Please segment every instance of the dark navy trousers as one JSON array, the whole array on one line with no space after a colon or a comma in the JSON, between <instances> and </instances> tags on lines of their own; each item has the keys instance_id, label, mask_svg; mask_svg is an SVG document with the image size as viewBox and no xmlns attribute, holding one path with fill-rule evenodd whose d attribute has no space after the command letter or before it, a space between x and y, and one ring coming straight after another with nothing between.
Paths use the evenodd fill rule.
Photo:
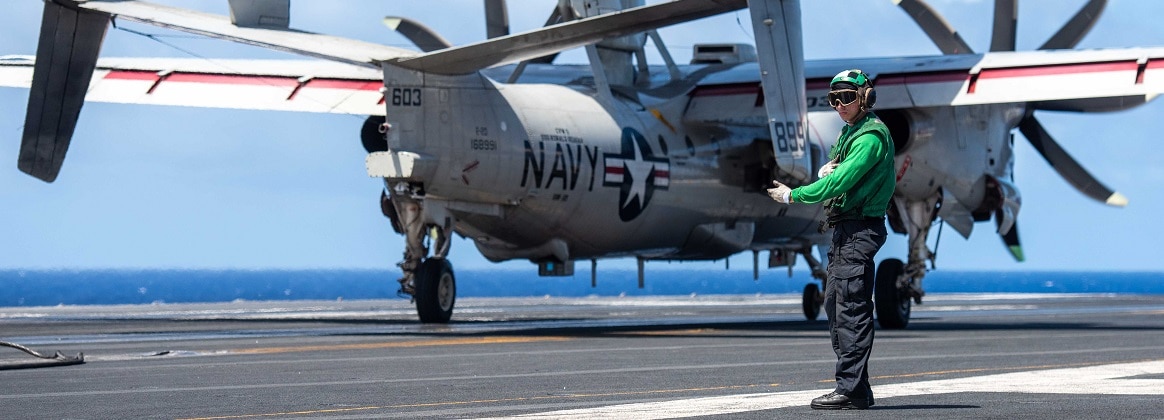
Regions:
<instances>
[{"instance_id":1,"label":"dark navy trousers","mask_svg":"<svg viewBox=\"0 0 1164 420\"><path fill-rule=\"evenodd\" d=\"M839 222L834 227L827 271L825 309L828 318L832 346L837 357L835 376L837 384L835 391L851 397L872 396L867 365L871 353L874 337L874 309L873 298L875 271L874 257L886 240L887 234L883 217Z\"/></svg>"}]
</instances>

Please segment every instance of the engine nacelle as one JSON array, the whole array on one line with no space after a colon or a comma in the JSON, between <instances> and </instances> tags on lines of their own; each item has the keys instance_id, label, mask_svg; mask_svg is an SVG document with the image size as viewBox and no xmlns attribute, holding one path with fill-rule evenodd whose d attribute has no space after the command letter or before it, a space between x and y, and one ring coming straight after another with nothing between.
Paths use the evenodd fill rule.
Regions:
<instances>
[{"instance_id":1,"label":"engine nacelle","mask_svg":"<svg viewBox=\"0 0 1164 420\"><path fill-rule=\"evenodd\" d=\"M876 111L878 116L889 126L896 148L897 187L896 194L910 201L920 201L939 194L951 195L969 211L974 211L983 206L988 194L987 177L997 180L1011 179L1013 164L1012 131L1022 116L1022 107L1015 105L977 105L969 106Z\"/></svg>"}]
</instances>

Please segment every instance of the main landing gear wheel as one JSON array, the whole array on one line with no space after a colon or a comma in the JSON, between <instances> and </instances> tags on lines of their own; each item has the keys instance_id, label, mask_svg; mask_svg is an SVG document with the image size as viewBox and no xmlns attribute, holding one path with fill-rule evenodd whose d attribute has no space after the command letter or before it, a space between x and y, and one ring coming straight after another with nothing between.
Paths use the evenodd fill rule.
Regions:
<instances>
[{"instance_id":1,"label":"main landing gear wheel","mask_svg":"<svg viewBox=\"0 0 1164 420\"><path fill-rule=\"evenodd\" d=\"M446 323L450 320L454 307L456 290L454 273L451 264L444 258L429 258L424 261L416 272L414 297L419 318L422 323Z\"/></svg>"},{"instance_id":2,"label":"main landing gear wheel","mask_svg":"<svg viewBox=\"0 0 1164 420\"><path fill-rule=\"evenodd\" d=\"M812 321L816 320L818 318L820 311L822 302L820 290L815 283L807 283L803 290L802 303L804 314L807 320Z\"/></svg>"},{"instance_id":3,"label":"main landing gear wheel","mask_svg":"<svg viewBox=\"0 0 1164 420\"><path fill-rule=\"evenodd\" d=\"M891 329L904 329L908 324L911 312L911 298L907 288L899 288L897 279L904 274L904 263L898 259L886 259L877 267L875 282L875 297L874 301L878 322L882 328Z\"/></svg>"}]
</instances>

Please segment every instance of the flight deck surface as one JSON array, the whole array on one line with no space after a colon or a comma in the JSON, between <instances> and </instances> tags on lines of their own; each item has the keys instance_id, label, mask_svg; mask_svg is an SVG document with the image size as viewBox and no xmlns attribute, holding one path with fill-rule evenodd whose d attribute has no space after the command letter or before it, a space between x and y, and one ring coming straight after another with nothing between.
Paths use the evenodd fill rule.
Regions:
<instances>
[{"instance_id":1,"label":"flight deck surface","mask_svg":"<svg viewBox=\"0 0 1164 420\"><path fill-rule=\"evenodd\" d=\"M111 306L0 307L0 340L20 344L42 353L84 354L85 364L12 370L35 359L21 352L0 347L0 415L7 418L549 418L805 418L855 416L854 412L822 412L809 409L808 400L832 390L833 355L824 321L804 321L799 295L736 296L459 299L452 324L421 325L407 300L250 302ZM877 403L860 418L1160 418L1164 405L1164 295L1029 294L934 294L915 310L907 330L878 329L870 369Z\"/></svg>"}]
</instances>

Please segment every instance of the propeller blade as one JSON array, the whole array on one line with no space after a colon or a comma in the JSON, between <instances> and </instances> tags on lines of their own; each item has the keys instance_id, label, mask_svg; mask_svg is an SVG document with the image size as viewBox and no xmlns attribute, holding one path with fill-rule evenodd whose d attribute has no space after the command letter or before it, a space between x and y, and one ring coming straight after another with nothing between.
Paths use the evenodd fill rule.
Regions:
<instances>
[{"instance_id":1,"label":"propeller blade","mask_svg":"<svg viewBox=\"0 0 1164 420\"><path fill-rule=\"evenodd\" d=\"M1074 187L1088 197L1112 206L1121 207L1127 205L1127 198L1121 194L1111 190L1100 182L1084 168L1059 145L1033 116L1029 116L1020 121L1019 128L1022 133L1058 174Z\"/></svg>"},{"instance_id":2,"label":"propeller blade","mask_svg":"<svg viewBox=\"0 0 1164 420\"><path fill-rule=\"evenodd\" d=\"M1014 259L1018 262L1024 262L1025 258L1018 234L1017 222L1014 222L1009 230L1005 233L1000 233L1000 237L1007 249L1011 254Z\"/></svg>"},{"instance_id":3,"label":"propeller blade","mask_svg":"<svg viewBox=\"0 0 1164 420\"><path fill-rule=\"evenodd\" d=\"M408 39L424 52L429 52L448 48L453 45L431 29L416 21L407 18L388 16L383 19L384 25L397 32Z\"/></svg>"},{"instance_id":4,"label":"propeller blade","mask_svg":"<svg viewBox=\"0 0 1164 420\"><path fill-rule=\"evenodd\" d=\"M993 29L990 52L1007 51L1015 51L1016 45L1017 9L1017 0L995 0Z\"/></svg>"},{"instance_id":5,"label":"propeller blade","mask_svg":"<svg viewBox=\"0 0 1164 420\"><path fill-rule=\"evenodd\" d=\"M506 4L505 0L484 0L487 35L490 39L509 35L509 25Z\"/></svg>"},{"instance_id":6,"label":"propeller blade","mask_svg":"<svg viewBox=\"0 0 1164 420\"><path fill-rule=\"evenodd\" d=\"M894 0L919 26L937 46L943 54L966 54L973 53L972 49L950 25L946 20L922 0Z\"/></svg>"},{"instance_id":7,"label":"propeller blade","mask_svg":"<svg viewBox=\"0 0 1164 420\"><path fill-rule=\"evenodd\" d=\"M1040 50L1057 49L1073 49L1078 43L1092 28L1102 12L1106 5L1107 0L1091 0L1078 12L1055 34L1039 48Z\"/></svg>"},{"instance_id":8,"label":"propeller blade","mask_svg":"<svg viewBox=\"0 0 1164 420\"><path fill-rule=\"evenodd\" d=\"M98 59L100 48L111 21L111 15L67 6L49 2L45 3L22 138L17 163L19 170L48 183L53 182L58 176L75 130Z\"/></svg>"}]
</instances>

